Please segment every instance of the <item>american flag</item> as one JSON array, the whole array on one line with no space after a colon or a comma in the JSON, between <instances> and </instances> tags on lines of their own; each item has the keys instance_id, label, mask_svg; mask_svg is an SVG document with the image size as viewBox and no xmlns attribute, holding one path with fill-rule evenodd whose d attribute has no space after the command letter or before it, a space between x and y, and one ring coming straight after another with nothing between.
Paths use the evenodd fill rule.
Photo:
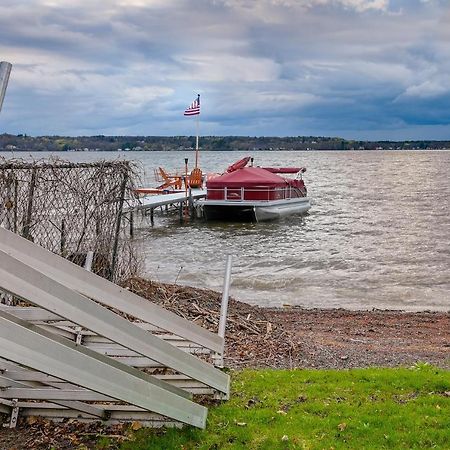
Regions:
<instances>
[{"instance_id":1,"label":"american flag","mask_svg":"<svg viewBox=\"0 0 450 450\"><path fill-rule=\"evenodd\" d=\"M187 116L199 115L200 113L200 95L198 95L197 99L193 101L189 107L184 111L184 115Z\"/></svg>"}]
</instances>

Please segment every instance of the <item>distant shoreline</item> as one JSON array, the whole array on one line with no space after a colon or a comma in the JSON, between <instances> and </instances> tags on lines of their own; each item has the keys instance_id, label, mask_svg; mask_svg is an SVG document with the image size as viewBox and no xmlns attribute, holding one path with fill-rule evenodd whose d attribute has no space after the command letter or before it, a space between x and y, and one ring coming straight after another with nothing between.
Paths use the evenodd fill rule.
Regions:
<instances>
[{"instance_id":1,"label":"distant shoreline","mask_svg":"<svg viewBox=\"0 0 450 450\"><path fill-rule=\"evenodd\" d=\"M450 140L403 140L399 141L381 140L377 141L359 140L350 140L339 137L317 137L313 136L277 137L222 136L200 136L200 151L237 151L241 152L270 151L345 151L352 150L356 151L391 150L450 150ZM6 134L0 134L0 151L28 152L41 151L59 152L86 151L190 151L195 149L196 143L196 136L80 136L76 137L64 136L40 136L34 137L23 134L16 135Z\"/></svg>"}]
</instances>

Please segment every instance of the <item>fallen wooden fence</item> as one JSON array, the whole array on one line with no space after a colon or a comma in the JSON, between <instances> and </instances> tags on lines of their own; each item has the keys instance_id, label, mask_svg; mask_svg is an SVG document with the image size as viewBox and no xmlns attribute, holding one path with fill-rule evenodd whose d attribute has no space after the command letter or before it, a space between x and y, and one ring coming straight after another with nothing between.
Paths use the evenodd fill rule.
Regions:
<instances>
[{"instance_id":1,"label":"fallen wooden fence","mask_svg":"<svg viewBox=\"0 0 450 450\"><path fill-rule=\"evenodd\" d=\"M153 426L164 423L184 423L200 427L205 427L207 409L192 401L192 394L208 394L223 398L229 396L229 376L214 367L211 362L223 353L224 337L216 335L40 247L0 227L0 289L35 305L26 307L0 306L0 411L11 413L11 426L16 423L18 410L24 415L41 415L55 419L71 417L87 420L102 418L110 421L125 420L139 420ZM129 321L115 311L131 316Z\"/></svg>"}]
</instances>

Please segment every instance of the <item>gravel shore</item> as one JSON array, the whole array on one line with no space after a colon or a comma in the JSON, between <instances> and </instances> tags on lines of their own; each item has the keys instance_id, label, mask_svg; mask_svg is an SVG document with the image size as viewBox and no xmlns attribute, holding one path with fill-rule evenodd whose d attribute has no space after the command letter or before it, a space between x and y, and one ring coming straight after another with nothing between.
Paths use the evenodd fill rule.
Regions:
<instances>
[{"instance_id":1,"label":"gravel shore","mask_svg":"<svg viewBox=\"0 0 450 450\"><path fill-rule=\"evenodd\" d=\"M411 312L376 310L370 311L352 311L341 309L315 309L291 308L270 309L253 306L231 299L229 305L226 338L225 365L231 368L252 368L263 367L286 368L344 368L378 366L383 367L405 366L420 362L427 362L443 368L450 368L450 312ZM213 331L217 331L221 295L213 291L159 283L137 278L128 282L128 287L143 296Z\"/></svg>"},{"instance_id":2,"label":"gravel shore","mask_svg":"<svg viewBox=\"0 0 450 450\"><path fill-rule=\"evenodd\" d=\"M265 318L272 324L272 329L282 331L275 336L277 341L268 345L269 336L255 340L251 339L244 355L240 354L239 349L229 344L232 338L228 336L227 359L230 367L273 367L290 368L294 367L317 368L347 368L376 366L389 367L411 365L417 362L427 362L443 368L450 368L450 313L423 312L413 313L397 311L371 311L317 310L294 309L289 311L283 310L272 310L264 311ZM270 353L266 354L269 347Z\"/></svg>"}]
</instances>

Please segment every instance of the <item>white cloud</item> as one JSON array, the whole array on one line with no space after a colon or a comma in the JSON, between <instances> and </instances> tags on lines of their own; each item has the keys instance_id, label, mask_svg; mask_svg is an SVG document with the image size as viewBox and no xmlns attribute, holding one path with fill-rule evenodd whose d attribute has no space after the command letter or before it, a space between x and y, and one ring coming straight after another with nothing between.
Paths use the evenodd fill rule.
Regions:
<instances>
[{"instance_id":1,"label":"white cloud","mask_svg":"<svg viewBox=\"0 0 450 450\"><path fill-rule=\"evenodd\" d=\"M337 4L341 4L347 8L352 8L357 11L361 12L369 10L373 10L386 11L389 5L389 0L335 0Z\"/></svg>"},{"instance_id":2,"label":"white cloud","mask_svg":"<svg viewBox=\"0 0 450 450\"><path fill-rule=\"evenodd\" d=\"M159 103L155 100L171 96L174 92L174 90L166 87L158 86L145 86L141 87L125 87L122 92L111 92L116 107L119 111L126 112L124 111L133 112L142 110L146 108L150 109Z\"/></svg>"},{"instance_id":3,"label":"white cloud","mask_svg":"<svg viewBox=\"0 0 450 450\"><path fill-rule=\"evenodd\" d=\"M214 83L223 82L237 82L241 83L256 82L267 82L277 80L280 72L280 66L270 59L253 57L245 57L223 53L222 54L186 55L174 58L184 65L184 70L179 73L175 78L189 80L197 80L200 82L210 82Z\"/></svg>"},{"instance_id":4,"label":"white cloud","mask_svg":"<svg viewBox=\"0 0 450 450\"><path fill-rule=\"evenodd\" d=\"M254 92L245 90L229 93L224 99L220 111L223 116L237 114L241 115L251 113L270 117L274 111L285 114L294 109L298 110L307 106L321 101L321 97L309 93L305 93L292 90L285 90L280 92L265 90Z\"/></svg>"},{"instance_id":5,"label":"white cloud","mask_svg":"<svg viewBox=\"0 0 450 450\"><path fill-rule=\"evenodd\" d=\"M397 98L400 99L407 97L414 97L422 99L434 98L446 94L450 93L450 82L444 83L437 80L427 80L419 84L412 85L407 88L402 95Z\"/></svg>"},{"instance_id":6,"label":"white cloud","mask_svg":"<svg viewBox=\"0 0 450 450\"><path fill-rule=\"evenodd\" d=\"M389 0L257 0L221 0L226 6L242 10L248 10L259 11L265 8L271 8L306 9L318 6L343 6L344 8L353 9L359 12L370 10L375 10L386 11L389 5Z\"/></svg>"}]
</instances>

